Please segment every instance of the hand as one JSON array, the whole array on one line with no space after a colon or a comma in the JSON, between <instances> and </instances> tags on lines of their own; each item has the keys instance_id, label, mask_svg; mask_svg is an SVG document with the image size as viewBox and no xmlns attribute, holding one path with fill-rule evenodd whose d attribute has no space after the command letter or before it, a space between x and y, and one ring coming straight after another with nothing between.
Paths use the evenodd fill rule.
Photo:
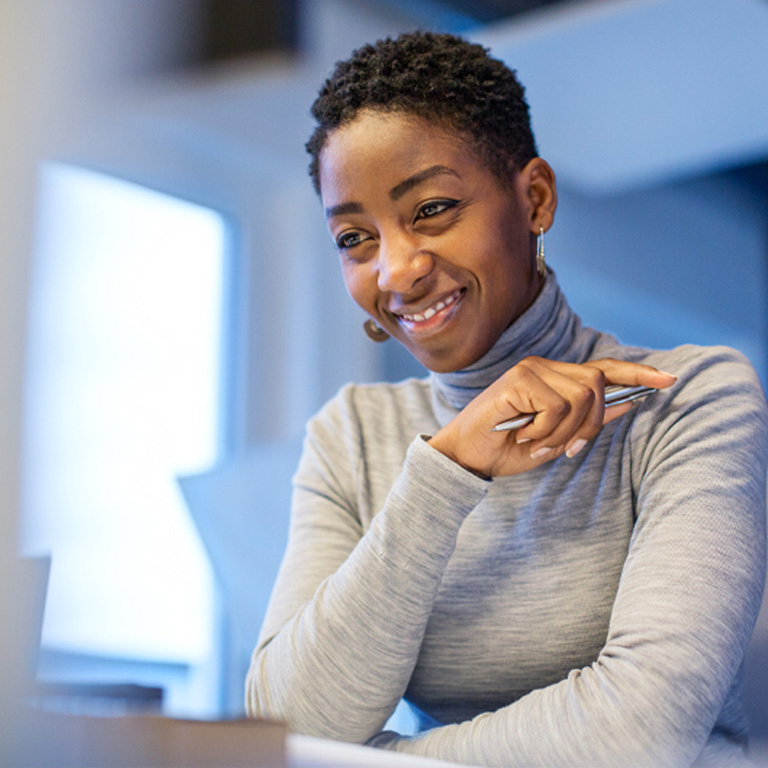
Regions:
<instances>
[{"instance_id":1,"label":"hand","mask_svg":"<svg viewBox=\"0 0 768 768\"><path fill-rule=\"evenodd\" d=\"M661 389L672 385L677 378L649 366L607 358L574 365L530 356L517 364L479 395L450 422L428 441L431 445L468 470L485 477L520 474L564 454L572 457L609 422L631 410L632 402L607 408L603 405L605 384L642 385ZM493 426L523 413L536 413L533 422L513 432L492 432Z\"/></svg>"}]
</instances>

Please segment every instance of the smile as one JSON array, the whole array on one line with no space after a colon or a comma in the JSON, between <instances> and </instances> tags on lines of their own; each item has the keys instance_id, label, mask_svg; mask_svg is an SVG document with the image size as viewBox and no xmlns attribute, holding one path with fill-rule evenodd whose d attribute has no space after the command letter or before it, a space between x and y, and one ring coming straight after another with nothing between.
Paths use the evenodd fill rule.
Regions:
<instances>
[{"instance_id":1,"label":"smile","mask_svg":"<svg viewBox=\"0 0 768 768\"><path fill-rule=\"evenodd\" d=\"M421 312L412 314L403 313L398 316L409 323L422 323L427 321L433 317L439 312L454 304L461 296L463 290L459 289L444 299L438 301Z\"/></svg>"}]
</instances>

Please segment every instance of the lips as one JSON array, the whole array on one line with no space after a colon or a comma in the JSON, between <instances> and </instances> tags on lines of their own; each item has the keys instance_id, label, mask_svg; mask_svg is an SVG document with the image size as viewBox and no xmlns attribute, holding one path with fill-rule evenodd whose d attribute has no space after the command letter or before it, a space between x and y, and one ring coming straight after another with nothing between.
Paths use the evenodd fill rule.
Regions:
<instances>
[{"instance_id":1,"label":"lips","mask_svg":"<svg viewBox=\"0 0 768 768\"><path fill-rule=\"evenodd\" d=\"M417 313L397 313L399 318L413 324L425 323L439 313L454 304L462 296L462 289L458 289L450 295L437 301L431 305Z\"/></svg>"}]
</instances>

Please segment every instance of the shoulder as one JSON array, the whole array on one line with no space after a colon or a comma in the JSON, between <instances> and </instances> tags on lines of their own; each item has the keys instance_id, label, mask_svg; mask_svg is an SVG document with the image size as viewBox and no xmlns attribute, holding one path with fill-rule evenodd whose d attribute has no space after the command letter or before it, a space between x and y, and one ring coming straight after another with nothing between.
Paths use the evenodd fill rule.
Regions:
<instances>
[{"instance_id":1,"label":"shoulder","mask_svg":"<svg viewBox=\"0 0 768 768\"><path fill-rule=\"evenodd\" d=\"M688 461L717 473L721 480L729 477L735 482L738 477L752 477L757 491L765 492L766 468L768 464L768 409L760 380L748 359L738 351L725 346L705 347L687 345L666 351L646 351L638 360L676 375L677 383L645 399L635 413L632 426L633 443L643 456L642 467L650 467L659 462L668 465Z\"/></svg>"},{"instance_id":2,"label":"shoulder","mask_svg":"<svg viewBox=\"0 0 768 768\"><path fill-rule=\"evenodd\" d=\"M592 358L611 357L646 364L675 375L678 379L674 385L638 402L628 416L634 450L662 452L668 457L674 452L689 452L694 445L703 446L718 453L752 451L756 468L765 462L768 451L768 409L760 380L752 364L741 352L726 346L683 345L670 350L655 350L621 344L611 337L605 336L593 351Z\"/></svg>"},{"instance_id":3,"label":"shoulder","mask_svg":"<svg viewBox=\"0 0 768 768\"><path fill-rule=\"evenodd\" d=\"M668 400L704 403L719 398L738 398L751 401L758 410L765 409L765 398L760 380L750 361L739 351L726 346L708 346L684 345L668 350L656 350L619 344L615 340L600 346L595 356L609 356L646 364L675 375L678 383L653 398L656 400Z\"/></svg>"},{"instance_id":4,"label":"shoulder","mask_svg":"<svg viewBox=\"0 0 768 768\"><path fill-rule=\"evenodd\" d=\"M714 405L720 410L731 408L741 409L744 414L751 413L761 421L765 420L766 404L762 386L756 371L750 362L741 352L726 346L705 347L692 345L685 345L668 351L646 351L640 359L644 363L677 375L677 384L661 394L661 399L680 408L693 409Z\"/></svg>"}]
</instances>

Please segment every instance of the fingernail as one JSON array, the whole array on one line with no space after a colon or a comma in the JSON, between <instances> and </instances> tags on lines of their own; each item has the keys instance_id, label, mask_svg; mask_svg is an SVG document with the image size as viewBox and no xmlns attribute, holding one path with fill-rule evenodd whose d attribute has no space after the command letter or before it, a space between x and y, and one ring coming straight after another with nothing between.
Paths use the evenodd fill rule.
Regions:
<instances>
[{"instance_id":1,"label":"fingernail","mask_svg":"<svg viewBox=\"0 0 768 768\"><path fill-rule=\"evenodd\" d=\"M547 454L553 450L552 448L547 446L543 446L534 451L530 453L530 458L535 459L539 458Z\"/></svg>"},{"instance_id":2,"label":"fingernail","mask_svg":"<svg viewBox=\"0 0 768 768\"><path fill-rule=\"evenodd\" d=\"M676 380L678 379L677 375L668 372L662 371L658 371L663 375L668 376Z\"/></svg>"},{"instance_id":3,"label":"fingernail","mask_svg":"<svg viewBox=\"0 0 768 768\"><path fill-rule=\"evenodd\" d=\"M583 449L587 442L585 439L576 439L566 452L566 457L571 458L576 455Z\"/></svg>"},{"instance_id":4,"label":"fingernail","mask_svg":"<svg viewBox=\"0 0 768 768\"><path fill-rule=\"evenodd\" d=\"M517 444L523 444L531 441L531 438L521 437L516 439Z\"/></svg>"}]
</instances>

